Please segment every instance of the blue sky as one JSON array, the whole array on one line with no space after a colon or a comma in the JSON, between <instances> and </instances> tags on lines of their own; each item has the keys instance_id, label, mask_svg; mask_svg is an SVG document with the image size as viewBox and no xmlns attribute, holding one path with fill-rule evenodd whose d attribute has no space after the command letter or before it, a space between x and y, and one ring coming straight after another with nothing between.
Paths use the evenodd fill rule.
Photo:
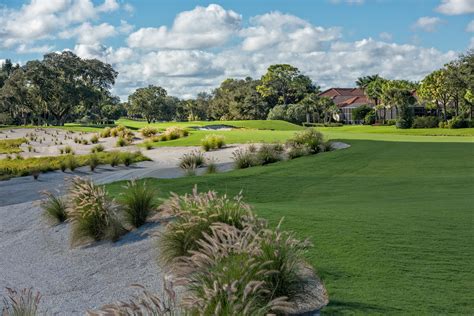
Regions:
<instances>
[{"instance_id":1,"label":"blue sky","mask_svg":"<svg viewBox=\"0 0 474 316\"><path fill-rule=\"evenodd\" d=\"M40 59L43 53L68 49L85 58L98 58L112 64L120 72L114 92L124 98L137 87L148 84L162 85L171 94L183 97L190 97L201 91L209 91L227 77L260 77L271 63L291 63L307 74L320 86L351 86L358 76L377 73L389 78L403 78L418 80L431 71L440 67L460 53L474 47L474 0L241 0L237 1L101 0L3 0L0 6L0 60L8 58L21 63L31 59Z\"/></svg>"}]
</instances>

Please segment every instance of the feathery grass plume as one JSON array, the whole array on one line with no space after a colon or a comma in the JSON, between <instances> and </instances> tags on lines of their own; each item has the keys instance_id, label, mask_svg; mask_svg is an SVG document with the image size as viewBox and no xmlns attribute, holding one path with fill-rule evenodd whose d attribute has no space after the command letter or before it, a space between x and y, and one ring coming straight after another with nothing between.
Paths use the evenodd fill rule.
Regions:
<instances>
[{"instance_id":1,"label":"feathery grass plume","mask_svg":"<svg viewBox=\"0 0 474 316\"><path fill-rule=\"evenodd\" d=\"M67 145L69 146L65 146L64 148L64 152L67 154L72 154L74 152L71 146Z\"/></svg>"},{"instance_id":2,"label":"feathery grass plume","mask_svg":"<svg viewBox=\"0 0 474 316\"><path fill-rule=\"evenodd\" d=\"M46 218L55 224L63 223L67 218L67 207L65 199L48 191L43 191L42 194L44 198L41 202L40 205Z\"/></svg>"},{"instance_id":3,"label":"feathery grass plume","mask_svg":"<svg viewBox=\"0 0 474 316\"><path fill-rule=\"evenodd\" d=\"M288 307L286 296L275 297L266 281L276 272L268 268L269 262L259 259L260 251L260 243L259 230L252 225L247 225L240 229L234 226L221 223L216 223L210 227L210 233L203 233L203 237L196 242L198 246L197 250L190 251L190 256L178 258L173 266L173 270L188 290L183 299L183 306L195 313L207 315L266 315L271 312Z\"/></svg>"},{"instance_id":4,"label":"feathery grass plume","mask_svg":"<svg viewBox=\"0 0 474 316\"><path fill-rule=\"evenodd\" d=\"M282 160L282 154L281 156L282 151L278 150L280 149L274 145L268 144L262 144L256 153L256 157L259 164L264 165L276 162Z\"/></svg>"},{"instance_id":5,"label":"feathery grass plume","mask_svg":"<svg viewBox=\"0 0 474 316\"><path fill-rule=\"evenodd\" d=\"M119 147L123 147L127 145L128 145L128 143L126 139L122 137L119 137L116 143L116 146Z\"/></svg>"},{"instance_id":6,"label":"feathery grass plume","mask_svg":"<svg viewBox=\"0 0 474 316\"><path fill-rule=\"evenodd\" d=\"M126 167L130 166L134 161L134 154L133 154L129 152L124 152L119 156L121 156L121 160Z\"/></svg>"},{"instance_id":7,"label":"feathery grass plume","mask_svg":"<svg viewBox=\"0 0 474 316\"><path fill-rule=\"evenodd\" d=\"M96 168L99 165L100 161L97 155L97 154L94 153L89 156L89 161L88 161L90 169L93 172Z\"/></svg>"},{"instance_id":8,"label":"feathery grass plume","mask_svg":"<svg viewBox=\"0 0 474 316\"><path fill-rule=\"evenodd\" d=\"M107 127L101 132L100 136L103 138L107 138L111 136L111 128L109 127Z\"/></svg>"},{"instance_id":9,"label":"feathery grass plume","mask_svg":"<svg viewBox=\"0 0 474 316\"><path fill-rule=\"evenodd\" d=\"M222 148L225 144L225 140L224 136L213 134L209 135L206 135L201 141L201 145L204 150L207 151L215 149L218 149Z\"/></svg>"},{"instance_id":10,"label":"feathery grass plume","mask_svg":"<svg viewBox=\"0 0 474 316\"><path fill-rule=\"evenodd\" d=\"M226 223L242 229L245 222L251 221L255 218L248 204L244 203L240 194L230 199L225 195L219 195L215 192L211 191L199 194L195 186L192 193L180 196L175 194L162 205L161 209L175 216L176 220L168 224L159 241L160 247L160 260L165 264L170 264L175 258L188 255L188 251L197 249L197 241L202 237L204 232L209 233L211 225L217 222Z\"/></svg>"},{"instance_id":11,"label":"feathery grass plume","mask_svg":"<svg viewBox=\"0 0 474 316\"><path fill-rule=\"evenodd\" d=\"M294 159L299 157L306 156L310 154L310 152L307 146L299 144L294 144L290 146L289 147L287 154L289 159Z\"/></svg>"},{"instance_id":12,"label":"feathery grass plume","mask_svg":"<svg viewBox=\"0 0 474 316\"><path fill-rule=\"evenodd\" d=\"M163 296L147 291L143 286L136 284L131 286L142 289L142 294L139 296L134 296L128 301L122 301L112 304L106 305L95 311L88 311L87 316L103 316L107 315L128 316L144 315L157 316L172 316L187 315L178 305L176 293L173 286L173 282L169 280L165 277L163 284Z\"/></svg>"},{"instance_id":13,"label":"feathery grass plume","mask_svg":"<svg viewBox=\"0 0 474 316\"><path fill-rule=\"evenodd\" d=\"M90 179L83 179L79 177L72 178L72 183L69 194L71 204L68 210L68 221L72 223L71 236L71 244L74 246L92 240L96 241L101 240L109 240L116 241L125 231L118 219L118 205L108 195L104 187L95 185Z\"/></svg>"},{"instance_id":14,"label":"feathery grass plume","mask_svg":"<svg viewBox=\"0 0 474 316\"><path fill-rule=\"evenodd\" d=\"M248 168L254 166L258 165L258 160L256 156L256 153L249 150L242 149L238 149L232 153L232 160L233 158L235 168L240 169Z\"/></svg>"},{"instance_id":15,"label":"feathery grass plume","mask_svg":"<svg viewBox=\"0 0 474 316\"><path fill-rule=\"evenodd\" d=\"M289 139L287 142L288 147L296 145L302 145L306 146L311 154L317 154L320 150L320 145L324 143L324 139L323 134L319 132L312 128L308 128L301 132L296 133L293 138Z\"/></svg>"},{"instance_id":16,"label":"feathery grass plume","mask_svg":"<svg viewBox=\"0 0 474 316\"><path fill-rule=\"evenodd\" d=\"M154 127L148 126L141 128L140 132L144 138L145 137L148 138L154 136L158 133L158 129Z\"/></svg>"},{"instance_id":17,"label":"feathery grass plume","mask_svg":"<svg viewBox=\"0 0 474 316\"><path fill-rule=\"evenodd\" d=\"M189 132L185 129L177 126L171 126L173 127L169 127L160 135L159 140L162 141L167 141L177 139L188 136Z\"/></svg>"},{"instance_id":18,"label":"feathery grass plume","mask_svg":"<svg viewBox=\"0 0 474 316\"><path fill-rule=\"evenodd\" d=\"M125 222L136 228L144 224L149 216L156 210L157 204L156 196L157 194L156 190L151 186L147 186L146 181L141 181L131 180L133 181L128 181L126 186L124 186L124 190L119 201L122 206Z\"/></svg>"},{"instance_id":19,"label":"feathery grass plume","mask_svg":"<svg viewBox=\"0 0 474 316\"><path fill-rule=\"evenodd\" d=\"M199 151L197 150L192 151L192 152L185 154L180 158L179 165L178 165L181 169L186 170L190 167L188 166L194 166L194 168L197 168L203 166L205 162L205 158L203 154Z\"/></svg>"},{"instance_id":20,"label":"feathery grass plume","mask_svg":"<svg viewBox=\"0 0 474 316\"><path fill-rule=\"evenodd\" d=\"M24 289L19 291L6 287L7 294L3 296L3 307L1 313L2 316L34 316L38 315L38 307L41 300L41 294L38 292L33 292L32 288Z\"/></svg>"}]
</instances>

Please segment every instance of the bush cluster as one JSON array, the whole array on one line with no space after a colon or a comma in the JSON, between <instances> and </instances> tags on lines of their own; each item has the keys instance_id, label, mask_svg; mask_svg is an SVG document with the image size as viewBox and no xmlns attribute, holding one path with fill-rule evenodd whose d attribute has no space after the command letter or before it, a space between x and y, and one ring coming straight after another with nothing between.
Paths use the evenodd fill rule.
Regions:
<instances>
[{"instance_id":1,"label":"bush cluster","mask_svg":"<svg viewBox=\"0 0 474 316\"><path fill-rule=\"evenodd\" d=\"M272 163L279 161L283 159L284 147L280 144L262 144L258 149L250 147L246 149L239 149L233 152L233 159L235 168L240 169L247 168L260 165L264 165Z\"/></svg>"},{"instance_id":2,"label":"bush cluster","mask_svg":"<svg viewBox=\"0 0 474 316\"><path fill-rule=\"evenodd\" d=\"M171 126L173 127L169 127L161 134L152 138L153 142L164 141L168 141L177 139L188 136L189 132L185 129L177 126Z\"/></svg>"},{"instance_id":3,"label":"bush cluster","mask_svg":"<svg viewBox=\"0 0 474 316\"><path fill-rule=\"evenodd\" d=\"M201 141L201 145L203 149L203 150L207 151L222 148L225 144L225 137L220 135L211 134L204 137Z\"/></svg>"},{"instance_id":4,"label":"bush cluster","mask_svg":"<svg viewBox=\"0 0 474 316\"><path fill-rule=\"evenodd\" d=\"M155 136L158 132L158 129L154 127L148 126L141 128L140 132L142 135L142 136L147 138Z\"/></svg>"},{"instance_id":5,"label":"bush cluster","mask_svg":"<svg viewBox=\"0 0 474 316\"><path fill-rule=\"evenodd\" d=\"M415 116L412 126L412 128L434 128L438 127L439 123L439 119L437 117L433 116L417 116L416 118Z\"/></svg>"},{"instance_id":6,"label":"bush cluster","mask_svg":"<svg viewBox=\"0 0 474 316\"><path fill-rule=\"evenodd\" d=\"M134 134L131 130L122 125L113 128L107 127L102 131L100 135L102 138L113 137L119 137L125 139L130 142L133 140Z\"/></svg>"},{"instance_id":7,"label":"bush cluster","mask_svg":"<svg viewBox=\"0 0 474 316\"><path fill-rule=\"evenodd\" d=\"M204 166L206 162L206 158L204 156L200 151L196 150L195 151L185 154L179 159L179 165L178 163L179 168L180 168L185 171L187 175L194 175L197 168Z\"/></svg>"}]
</instances>

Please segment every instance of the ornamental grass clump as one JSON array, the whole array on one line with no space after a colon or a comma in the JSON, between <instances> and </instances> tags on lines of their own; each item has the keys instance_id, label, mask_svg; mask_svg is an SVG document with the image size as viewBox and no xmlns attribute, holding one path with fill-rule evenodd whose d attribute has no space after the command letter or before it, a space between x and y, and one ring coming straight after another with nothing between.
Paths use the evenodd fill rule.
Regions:
<instances>
[{"instance_id":1,"label":"ornamental grass clump","mask_svg":"<svg viewBox=\"0 0 474 316\"><path fill-rule=\"evenodd\" d=\"M118 218L118 205L109 197L105 188L94 184L90 179L84 179L77 177L72 180L72 184L69 193L70 205L68 209L68 219L71 223L71 243L73 246L92 241L107 240L116 241L125 231Z\"/></svg>"},{"instance_id":2,"label":"ornamental grass clump","mask_svg":"<svg viewBox=\"0 0 474 316\"><path fill-rule=\"evenodd\" d=\"M222 148L225 144L225 140L224 136L212 134L204 137L201 141L201 146L203 150L208 151Z\"/></svg>"},{"instance_id":3,"label":"ornamental grass clump","mask_svg":"<svg viewBox=\"0 0 474 316\"><path fill-rule=\"evenodd\" d=\"M1 313L2 316L34 316L38 315L38 309L41 299L41 295L39 292L35 292L30 288L26 288L19 291L6 287L7 294L3 296L3 307Z\"/></svg>"},{"instance_id":4,"label":"ornamental grass clump","mask_svg":"<svg viewBox=\"0 0 474 316\"><path fill-rule=\"evenodd\" d=\"M283 151L281 150L280 145L264 144L259 147L256 153L256 159L260 165L264 165L272 163L277 162L283 159L282 154Z\"/></svg>"},{"instance_id":5,"label":"ornamental grass clump","mask_svg":"<svg viewBox=\"0 0 474 316\"><path fill-rule=\"evenodd\" d=\"M212 224L218 222L225 223L239 228L243 227L245 221L249 221L253 216L249 205L243 202L241 194L233 198L228 198L226 195L220 196L214 191L210 191L206 193L198 193L196 186L192 193L181 196L175 194L166 202L162 205L161 209L174 215L177 218L167 226L159 241L160 245L161 261L166 264L171 263L177 257L189 255L189 250L196 250L198 246L196 242L203 236L203 233L210 233Z\"/></svg>"},{"instance_id":6,"label":"ornamental grass clump","mask_svg":"<svg viewBox=\"0 0 474 316\"><path fill-rule=\"evenodd\" d=\"M100 163L100 161L96 153L94 153L89 156L88 164L89 163L90 170L93 172Z\"/></svg>"},{"instance_id":7,"label":"ornamental grass clump","mask_svg":"<svg viewBox=\"0 0 474 316\"><path fill-rule=\"evenodd\" d=\"M65 199L48 191L44 191L42 194L44 198L41 202L40 205L43 211L44 216L51 222L54 224L59 224L63 222L67 219L67 205Z\"/></svg>"},{"instance_id":8,"label":"ornamental grass clump","mask_svg":"<svg viewBox=\"0 0 474 316\"><path fill-rule=\"evenodd\" d=\"M319 132L312 128L309 128L301 132L296 133L294 137L287 141L287 146L291 148L291 147L296 146L305 146L311 154L315 154L321 151L321 146L325 143L324 139L323 134Z\"/></svg>"},{"instance_id":9,"label":"ornamental grass clump","mask_svg":"<svg viewBox=\"0 0 474 316\"><path fill-rule=\"evenodd\" d=\"M235 168L240 169L248 168L251 167L255 166L259 164L256 154L256 152L253 152L248 149L238 149L232 153L232 160L233 158Z\"/></svg>"},{"instance_id":10,"label":"ornamental grass clump","mask_svg":"<svg viewBox=\"0 0 474 316\"><path fill-rule=\"evenodd\" d=\"M157 193L153 187L147 185L146 181L139 181L133 180L128 182L126 186L124 186L124 192L122 193L119 201L122 207L125 222L130 225L136 228L143 225L151 214L156 211L157 203L156 197Z\"/></svg>"},{"instance_id":11,"label":"ornamental grass clump","mask_svg":"<svg viewBox=\"0 0 474 316\"><path fill-rule=\"evenodd\" d=\"M261 239L258 229L252 224L246 225L240 229L234 226L221 223L214 223L210 228L210 233L204 232L202 238L196 242L197 249L190 252L190 256L178 258L173 266L173 271L181 280L188 290L183 299L183 306L193 313L208 315L265 315L283 310L288 306L287 297L275 295L272 283L268 282L276 272L270 268L271 262L258 257L262 254L260 247Z\"/></svg>"},{"instance_id":12,"label":"ornamental grass clump","mask_svg":"<svg viewBox=\"0 0 474 316\"><path fill-rule=\"evenodd\" d=\"M167 141L177 139L188 136L189 132L185 129L177 126L171 126L173 127L169 127L160 135L159 140L162 141Z\"/></svg>"},{"instance_id":13,"label":"ornamental grass clump","mask_svg":"<svg viewBox=\"0 0 474 316\"><path fill-rule=\"evenodd\" d=\"M158 129L154 127L148 126L147 127L143 127L140 131L140 132L142 135L142 136L147 138L155 136L158 132Z\"/></svg>"},{"instance_id":14,"label":"ornamental grass clump","mask_svg":"<svg viewBox=\"0 0 474 316\"><path fill-rule=\"evenodd\" d=\"M204 156L200 151L196 150L189 153L185 154L180 158L178 166L185 171L191 169L195 169L200 167L204 165L206 160Z\"/></svg>"}]
</instances>

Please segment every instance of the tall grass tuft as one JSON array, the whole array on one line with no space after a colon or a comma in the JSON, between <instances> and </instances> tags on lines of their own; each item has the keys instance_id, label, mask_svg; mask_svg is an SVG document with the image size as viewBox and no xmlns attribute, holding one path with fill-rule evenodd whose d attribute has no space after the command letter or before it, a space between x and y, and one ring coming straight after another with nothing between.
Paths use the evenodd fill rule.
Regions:
<instances>
[{"instance_id":1,"label":"tall grass tuft","mask_svg":"<svg viewBox=\"0 0 474 316\"><path fill-rule=\"evenodd\" d=\"M279 145L266 144L262 144L256 153L256 158L259 164L264 165L276 162L282 160L282 152L280 149Z\"/></svg>"},{"instance_id":2,"label":"tall grass tuft","mask_svg":"<svg viewBox=\"0 0 474 316\"><path fill-rule=\"evenodd\" d=\"M303 146L307 147L309 152L313 154L319 153L321 149L321 145L325 143L324 139L323 134L319 132L312 128L309 128L301 132L296 133L293 138L287 141L287 147L298 146Z\"/></svg>"},{"instance_id":3,"label":"tall grass tuft","mask_svg":"<svg viewBox=\"0 0 474 316\"><path fill-rule=\"evenodd\" d=\"M256 153L249 150L242 149L238 149L232 153L233 157L231 158L233 159L235 168L240 169L248 168L254 166L258 165L258 159L257 161Z\"/></svg>"},{"instance_id":4,"label":"tall grass tuft","mask_svg":"<svg viewBox=\"0 0 474 316\"><path fill-rule=\"evenodd\" d=\"M225 140L224 136L212 134L204 137L201 141L201 145L204 150L207 151L215 149L219 149L223 147L225 144Z\"/></svg>"},{"instance_id":5,"label":"tall grass tuft","mask_svg":"<svg viewBox=\"0 0 474 316\"><path fill-rule=\"evenodd\" d=\"M195 151L185 154L180 158L178 166L182 169L188 172L191 170L195 171L195 169L200 167L204 165L205 163L205 157L200 151L196 150Z\"/></svg>"},{"instance_id":6,"label":"tall grass tuft","mask_svg":"<svg viewBox=\"0 0 474 316\"><path fill-rule=\"evenodd\" d=\"M128 182L126 186L124 186L124 193L122 193L120 201L124 215L124 219L126 223L136 228L144 224L149 216L156 210L157 204L156 197L157 193L152 186L147 186L146 181L137 181L133 180Z\"/></svg>"},{"instance_id":7,"label":"tall grass tuft","mask_svg":"<svg viewBox=\"0 0 474 316\"><path fill-rule=\"evenodd\" d=\"M147 138L155 136L158 132L158 129L154 127L148 126L141 128L140 132L142 135L142 136Z\"/></svg>"},{"instance_id":8,"label":"tall grass tuft","mask_svg":"<svg viewBox=\"0 0 474 316\"><path fill-rule=\"evenodd\" d=\"M1 312L1 316L34 316L38 315L38 307L41 300L41 294L38 292L33 292L32 288L24 289L19 291L6 287L7 294L3 298L3 308Z\"/></svg>"},{"instance_id":9,"label":"tall grass tuft","mask_svg":"<svg viewBox=\"0 0 474 316\"><path fill-rule=\"evenodd\" d=\"M66 164L68 168L72 171L73 171L77 168L78 164L75 156L71 154L68 154L66 158Z\"/></svg>"},{"instance_id":10,"label":"tall grass tuft","mask_svg":"<svg viewBox=\"0 0 474 316\"><path fill-rule=\"evenodd\" d=\"M89 156L89 161L88 161L90 169L93 172L96 168L99 165L100 161L97 155L97 154L94 153Z\"/></svg>"},{"instance_id":11,"label":"tall grass tuft","mask_svg":"<svg viewBox=\"0 0 474 316\"><path fill-rule=\"evenodd\" d=\"M161 261L166 264L171 263L177 257L189 255L188 251L197 249L197 241L202 237L204 232L209 233L211 225L217 222L226 223L242 229L244 222L251 220L253 217L250 207L242 201L242 196L239 195L231 199L225 195L219 196L216 192L212 191L205 193L198 193L196 186L192 193L181 196L175 194L166 202L162 205L162 209L176 216L176 220L168 225L161 237L159 242L160 244Z\"/></svg>"},{"instance_id":12,"label":"tall grass tuft","mask_svg":"<svg viewBox=\"0 0 474 316\"><path fill-rule=\"evenodd\" d=\"M74 246L92 240L96 241L101 240L109 240L116 241L125 231L118 218L118 206L108 195L104 187L95 185L91 180L77 177L72 180L72 184L69 192L71 204L68 210L68 221L72 223L71 236L71 244Z\"/></svg>"},{"instance_id":13,"label":"tall grass tuft","mask_svg":"<svg viewBox=\"0 0 474 316\"><path fill-rule=\"evenodd\" d=\"M52 223L57 224L64 222L67 218L67 205L65 199L48 191L44 191L42 194L44 198L41 202L40 206L43 210L43 213L47 219L51 221Z\"/></svg>"},{"instance_id":14,"label":"tall grass tuft","mask_svg":"<svg viewBox=\"0 0 474 316\"><path fill-rule=\"evenodd\" d=\"M206 173L209 174L213 174L218 172L217 164L217 160L212 158L210 158L206 160Z\"/></svg>"}]
</instances>

